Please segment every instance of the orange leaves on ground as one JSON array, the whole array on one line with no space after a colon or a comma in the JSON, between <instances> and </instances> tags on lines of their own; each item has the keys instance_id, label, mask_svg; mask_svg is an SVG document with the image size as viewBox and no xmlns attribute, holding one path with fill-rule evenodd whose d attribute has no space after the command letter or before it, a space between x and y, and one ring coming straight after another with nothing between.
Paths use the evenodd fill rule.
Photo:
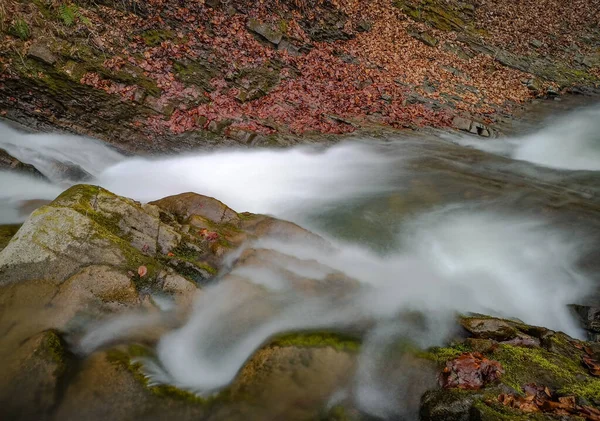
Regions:
<instances>
[{"instance_id":1,"label":"orange leaves on ground","mask_svg":"<svg viewBox=\"0 0 600 421\"><path fill-rule=\"evenodd\" d=\"M574 347L585 352L585 355L582 356L582 362L584 366L588 369L591 375L596 377L600 377L600 362L594 358L594 352L590 347L582 345L581 343L576 342L573 343Z\"/></svg>"},{"instance_id":2,"label":"orange leaves on ground","mask_svg":"<svg viewBox=\"0 0 600 421\"><path fill-rule=\"evenodd\" d=\"M548 387L544 387L533 384L528 384L523 387L526 396L517 396L513 394L503 394L499 395L498 400L503 405L529 413L541 412L556 415L572 415L582 417L589 421L600 421L600 410L587 406L577 405L575 396L556 396Z\"/></svg>"},{"instance_id":3,"label":"orange leaves on ground","mask_svg":"<svg viewBox=\"0 0 600 421\"><path fill-rule=\"evenodd\" d=\"M199 231L199 235L203 237L210 242L218 240L219 236L219 235L217 232L209 231L207 229L203 229Z\"/></svg>"},{"instance_id":4,"label":"orange leaves on ground","mask_svg":"<svg viewBox=\"0 0 600 421\"><path fill-rule=\"evenodd\" d=\"M453 360L447 362L445 367L440 377L440 383L443 388L454 388L475 390L483 387L487 384L492 383L499 379L504 372L503 368L499 362L487 359L481 353L466 353Z\"/></svg>"}]
</instances>

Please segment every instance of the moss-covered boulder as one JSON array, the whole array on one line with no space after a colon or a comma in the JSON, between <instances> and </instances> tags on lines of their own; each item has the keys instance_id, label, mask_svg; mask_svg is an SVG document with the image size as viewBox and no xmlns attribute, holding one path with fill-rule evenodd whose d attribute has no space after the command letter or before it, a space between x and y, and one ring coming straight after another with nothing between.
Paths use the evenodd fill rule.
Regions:
<instances>
[{"instance_id":1,"label":"moss-covered boulder","mask_svg":"<svg viewBox=\"0 0 600 421\"><path fill-rule=\"evenodd\" d=\"M468 352L483 352L483 357L501 365L503 372L498 380L477 390L470 390L448 387L429 391L422 398L420 416L422 420L547 420L556 419L552 404L541 405L538 409L524 411L501 403L500 395L526 398L529 389L535 385L549 392L548 400L570 399L579 407L587 407L597 410L600 405L600 378L593 375L583 362L584 357L597 358L599 349L596 345L579 341L561 333L508 320L477 316L462 318L461 325L470 331L469 338L457 342L448 347L430 349L424 356L438 362L441 373L446 363ZM537 338L537 344L522 338ZM574 409L571 419L580 419ZM482 341L486 341L486 347L481 347Z\"/></svg>"}]
</instances>

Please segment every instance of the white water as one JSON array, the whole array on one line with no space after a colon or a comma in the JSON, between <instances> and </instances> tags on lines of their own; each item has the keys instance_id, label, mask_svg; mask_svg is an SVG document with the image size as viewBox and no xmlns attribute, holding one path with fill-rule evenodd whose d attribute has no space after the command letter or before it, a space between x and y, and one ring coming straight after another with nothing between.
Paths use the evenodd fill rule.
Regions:
<instances>
[{"instance_id":1,"label":"white water","mask_svg":"<svg viewBox=\"0 0 600 421\"><path fill-rule=\"evenodd\" d=\"M347 328L359 322L373 321L377 325L389 325L404 312L423 311L431 330L415 329L407 323L397 327L396 337L413 329L411 339L423 346L441 344L452 325L447 323L456 312L474 312L519 318L525 321L578 335L580 331L566 306L589 292L590 282L574 268L582 245L565 235L552 230L542 221L494 213L475 214L465 210L447 210L428 214L415 220L406 238L407 247L383 258L357 245L341 244L332 252L309 244L263 241L253 247L276 250L309 262L317 262L332 271L340 271L359 282L358 289L349 288L340 298L339 291L316 295L293 286L280 277L275 282L265 282L275 271L266 274L264 269L244 268L245 278L269 291L261 294L247 293L237 283L226 280L205 291L187 325L162 338L158 348L158 355L165 371L153 375L156 382L169 382L201 392L216 390L228 384L252 352L274 334L298 329ZM284 269L305 277L305 270L286 264ZM323 282L328 271L312 274ZM269 309L266 315L255 315L256 308ZM231 326L238 323L246 324L232 331Z\"/></svg>"},{"instance_id":2,"label":"white water","mask_svg":"<svg viewBox=\"0 0 600 421\"><path fill-rule=\"evenodd\" d=\"M359 241L352 244L336 240L337 231L319 232L333 241L334 248L325 250L313 244L264 241L252 247L273 249L306 262L297 266L275 261L272 270L245 268L200 294L191 317L182 327L163 336L157 348L158 362L146 364L147 373L155 383L171 383L201 393L211 393L229 384L245 361L270 337L278 333L302 329L337 329L368 325L365 349L353 398L365 411L378 415L388 415L399 409L389 396L390 390L370 367L376 365L379 350L399 337L408 337L421 346L441 344L452 329L454 312L476 312L511 317L577 335L581 333L566 306L588 294L592 283L577 268L578 259L587 251L583 237L557 229L550 221L511 213L456 206L430 209L392 233L400 246L383 256L368 249ZM53 170L56 161L79 167L93 176L95 182L118 194L146 201L191 190L217 198L239 211L266 213L309 224L309 216L353 201L381 197L405 189L405 179L410 173L410 157L400 143L387 145L376 142L349 142L323 150L305 147L282 150L229 150L153 159L124 157L94 141L85 138L38 135L21 135L1 129L0 145L11 144L10 152L24 162L35 163L55 183L72 183ZM529 156L530 160L544 165L551 161L561 168L600 169L581 157L595 152L591 130L582 130L565 153L548 154L560 143L554 131L507 143L516 146L515 157ZM0 203L9 204L55 196L61 188L29 177L0 172ZM128 332L155 322L137 314L122 320L112 320L89 333L80 344L86 353ZM280 276L276 266L302 277L309 276L326 285L326 276L338 270L356 282L357 287L308 293ZM401 316L414 311L424 314L423 325L416 326ZM235 277L243 277L246 287L240 289ZM359 225L367 216L353 215ZM311 261L323 265L313 270Z\"/></svg>"},{"instance_id":3,"label":"white water","mask_svg":"<svg viewBox=\"0 0 600 421\"><path fill-rule=\"evenodd\" d=\"M503 139L482 139L471 137L452 137L451 139L457 143L485 151L510 157L517 160L526 161L550 168L572 170L581 170L600 171L600 107L596 106L577 111L565 116L555 118L549 122L548 126L532 134L522 137Z\"/></svg>"}]
</instances>

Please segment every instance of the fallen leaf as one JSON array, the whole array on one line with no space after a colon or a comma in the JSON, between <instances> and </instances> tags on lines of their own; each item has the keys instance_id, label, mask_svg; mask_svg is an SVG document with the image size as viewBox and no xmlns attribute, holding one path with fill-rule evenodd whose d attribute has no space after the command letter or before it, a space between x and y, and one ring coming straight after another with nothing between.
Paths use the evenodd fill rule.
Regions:
<instances>
[{"instance_id":1,"label":"fallen leaf","mask_svg":"<svg viewBox=\"0 0 600 421\"><path fill-rule=\"evenodd\" d=\"M147 273L147 267L145 266L140 266L137 271L139 276L142 277L144 277Z\"/></svg>"},{"instance_id":2,"label":"fallen leaf","mask_svg":"<svg viewBox=\"0 0 600 421\"><path fill-rule=\"evenodd\" d=\"M466 353L453 360L447 362L446 366L441 374L440 379L441 386L445 388L474 389L481 389L484 385L497 381L504 372L500 363L486 358L480 353Z\"/></svg>"},{"instance_id":3,"label":"fallen leaf","mask_svg":"<svg viewBox=\"0 0 600 421\"><path fill-rule=\"evenodd\" d=\"M600 362L596 361L592 357L588 355L584 355L582 358L583 363L589 371L591 375L596 377L600 377Z\"/></svg>"}]
</instances>

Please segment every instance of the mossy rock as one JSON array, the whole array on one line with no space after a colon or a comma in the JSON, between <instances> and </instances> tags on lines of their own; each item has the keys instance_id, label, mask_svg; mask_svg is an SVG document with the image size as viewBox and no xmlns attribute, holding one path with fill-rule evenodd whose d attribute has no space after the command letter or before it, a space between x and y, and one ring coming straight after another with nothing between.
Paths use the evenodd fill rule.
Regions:
<instances>
[{"instance_id":1,"label":"mossy rock","mask_svg":"<svg viewBox=\"0 0 600 421\"><path fill-rule=\"evenodd\" d=\"M148 30L141 33L140 36L144 42L148 46L156 46L160 44L164 41L170 40L174 38L175 36L174 32L170 30L151 29L153 30Z\"/></svg>"},{"instance_id":2,"label":"mossy rock","mask_svg":"<svg viewBox=\"0 0 600 421\"><path fill-rule=\"evenodd\" d=\"M270 346L287 347L317 348L324 347L331 347L339 351L358 352L362 342L360 338L346 334L327 332L299 332L284 334L276 337L270 342Z\"/></svg>"},{"instance_id":3,"label":"mossy rock","mask_svg":"<svg viewBox=\"0 0 600 421\"><path fill-rule=\"evenodd\" d=\"M145 213L141 207L131 200L118 197L96 186L77 185L64 192L54 202L35 211L4 250L0 264L0 271L3 275L3 282L11 282L30 279L48 279L60 283L87 266L93 264L103 264L134 271L140 266L147 266L148 272L145 277L135 277L139 287L149 287L160 268L153 256L146 255L132 245L133 237L128 238L129 233L123 230L121 219L139 217L139 229L152 223L152 217ZM149 240L156 240L156 232L146 234ZM156 219L156 229L160 222Z\"/></svg>"},{"instance_id":4,"label":"mossy rock","mask_svg":"<svg viewBox=\"0 0 600 421\"><path fill-rule=\"evenodd\" d=\"M592 376L582 364L583 351L578 341L563 334L509 320L486 318L496 325L509 327L521 335L533 335L540 339L542 346L522 346L501 342L485 350L485 357L499 362L505 371L498 382L478 391L469 391L454 389L431 391L423 399L422 420L519 420L532 419L539 420L554 419L548 415L541 414L531 415L500 405L497 399L499 394L506 393L524 394L523 387L528 384L535 384L549 388L561 396L575 396L579 402L589 405L600 406L600 378ZM447 361L453 359L466 352L479 352L473 348L478 342L468 341L458 342L446 347L433 348L420 355L438 362L441 371ZM506 339L502 336L496 339Z\"/></svg>"},{"instance_id":5,"label":"mossy rock","mask_svg":"<svg viewBox=\"0 0 600 421\"><path fill-rule=\"evenodd\" d=\"M214 66L202 61L179 61L173 63L173 71L177 78L187 85L191 85L196 86L205 91L210 92L214 90L213 86L211 84L211 80L218 74L218 70Z\"/></svg>"},{"instance_id":6,"label":"mossy rock","mask_svg":"<svg viewBox=\"0 0 600 421\"><path fill-rule=\"evenodd\" d=\"M435 0L397 0L394 4L410 17L415 20L427 23L433 27L445 31L450 31L452 30L462 32L474 31L473 18L474 10L473 6L467 3L459 2L451 2Z\"/></svg>"},{"instance_id":7,"label":"mossy rock","mask_svg":"<svg viewBox=\"0 0 600 421\"><path fill-rule=\"evenodd\" d=\"M237 97L240 102L246 102L255 100L267 95L270 91L276 87L280 79L278 70L268 66L263 67L243 69L234 76L233 79L235 85L241 90Z\"/></svg>"}]
</instances>

